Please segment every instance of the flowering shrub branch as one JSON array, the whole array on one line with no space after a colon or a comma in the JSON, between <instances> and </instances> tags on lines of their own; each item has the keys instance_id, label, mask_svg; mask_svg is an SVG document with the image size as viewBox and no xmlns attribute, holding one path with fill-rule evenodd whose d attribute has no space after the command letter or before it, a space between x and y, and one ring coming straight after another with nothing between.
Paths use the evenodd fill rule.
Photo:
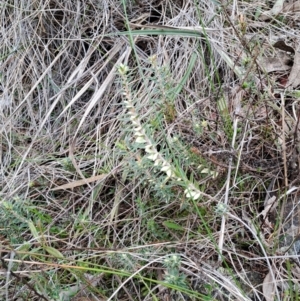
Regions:
<instances>
[{"instance_id":1,"label":"flowering shrub branch","mask_svg":"<svg viewBox=\"0 0 300 301\"><path fill-rule=\"evenodd\" d=\"M133 126L133 130L135 138L135 142L139 144L140 148L143 148L147 154L146 158L154 162L154 166L159 167L161 172L163 172L167 175L167 179L174 179L178 181L184 181L186 184L186 188L184 191L186 197L194 200L198 200L203 195L207 196L196 187L195 184L186 179L187 178L183 179L182 173L177 172L173 165L164 158L153 144L151 140L147 135L139 119L139 115L135 109L132 99L131 91L127 77L127 74L129 70L128 66L122 64L118 66L118 71L122 78L122 82L123 94L126 100L124 100L124 104L128 112L129 118Z\"/></svg>"}]
</instances>

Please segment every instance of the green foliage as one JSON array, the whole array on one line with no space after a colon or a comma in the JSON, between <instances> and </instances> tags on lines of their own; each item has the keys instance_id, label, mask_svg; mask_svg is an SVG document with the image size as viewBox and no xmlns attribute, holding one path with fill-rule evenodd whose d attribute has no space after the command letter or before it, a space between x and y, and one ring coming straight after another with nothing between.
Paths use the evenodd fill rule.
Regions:
<instances>
[{"instance_id":1,"label":"green foliage","mask_svg":"<svg viewBox=\"0 0 300 301\"><path fill-rule=\"evenodd\" d=\"M181 259L179 255L173 254L174 255L170 255L164 260L164 264L166 268L166 270L165 281L170 284L180 287L184 288L188 288L186 281L186 276L179 271L179 270L181 266Z\"/></svg>"},{"instance_id":2,"label":"green foliage","mask_svg":"<svg viewBox=\"0 0 300 301\"><path fill-rule=\"evenodd\" d=\"M149 232L150 238L151 236L155 239L159 239L164 240L169 238L169 236L165 229L160 226L154 219L148 219L147 224L147 231Z\"/></svg>"}]
</instances>

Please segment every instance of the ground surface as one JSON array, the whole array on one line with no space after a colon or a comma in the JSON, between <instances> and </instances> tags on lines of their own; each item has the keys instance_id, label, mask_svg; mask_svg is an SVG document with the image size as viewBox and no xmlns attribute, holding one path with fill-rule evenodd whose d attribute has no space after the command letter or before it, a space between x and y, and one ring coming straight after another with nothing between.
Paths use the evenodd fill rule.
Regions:
<instances>
[{"instance_id":1,"label":"ground surface","mask_svg":"<svg viewBox=\"0 0 300 301\"><path fill-rule=\"evenodd\" d=\"M1 300L288 300L298 300L300 271L299 260L299 112L300 58L299 39L300 1L294 1L161 1L157 0L121 1L5 1L1 3L0 101L1 147L0 184Z\"/></svg>"}]
</instances>

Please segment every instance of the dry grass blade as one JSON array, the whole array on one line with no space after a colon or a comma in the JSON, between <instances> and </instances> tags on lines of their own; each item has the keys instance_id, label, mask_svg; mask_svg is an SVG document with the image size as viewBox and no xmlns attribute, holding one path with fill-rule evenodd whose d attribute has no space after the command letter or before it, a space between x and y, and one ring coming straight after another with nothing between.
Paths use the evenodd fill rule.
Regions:
<instances>
[{"instance_id":1,"label":"dry grass blade","mask_svg":"<svg viewBox=\"0 0 300 301\"><path fill-rule=\"evenodd\" d=\"M266 301L274 301L275 299L275 285L274 280L271 274L271 272L269 272L264 279L263 284L263 294L264 296Z\"/></svg>"},{"instance_id":2,"label":"dry grass blade","mask_svg":"<svg viewBox=\"0 0 300 301\"><path fill-rule=\"evenodd\" d=\"M267 20L274 16L278 15L279 13L283 11L284 4L285 0L277 0L274 5L269 11L265 11L261 16L260 19L263 20Z\"/></svg>"},{"instance_id":3,"label":"dry grass blade","mask_svg":"<svg viewBox=\"0 0 300 301\"><path fill-rule=\"evenodd\" d=\"M91 76L90 80L85 83L85 84L68 104L64 109L59 116L59 117L63 116L68 109L85 93L99 73L106 67L120 50L123 46L121 42L118 45L117 43L109 53L105 62L101 68L95 73ZM107 87L107 84L113 80L112 74L107 81L106 85L100 87L100 88L91 101L92 106L91 104L88 108L88 110L87 115L90 111L95 103L94 99L99 100ZM74 78L79 71L83 68L82 66L78 66L78 67L73 73L68 81L68 83L72 83ZM82 63L86 62L91 54L85 58L84 59L81 63L84 64ZM115 73L114 72L114 69L113 69L111 74ZM124 56L123 54L122 59Z\"/></svg>"},{"instance_id":4,"label":"dry grass blade","mask_svg":"<svg viewBox=\"0 0 300 301\"><path fill-rule=\"evenodd\" d=\"M74 181L70 183L58 186L49 190L54 191L70 189L91 183L101 180L105 179L107 176L107 174L101 174L103 175L98 175L83 179L84 180L80 180Z\"/></svg>"},{"instance_id":5,"label":"dry grass blade","mask_svg":"<svg viewBox=\"0 0 300 301\"><path fill-rule=\"evenodd\" d=\"M283 12L286 13L299 13L300 11L300 1L294 1L290 3L286 3L283 8Z\"/></svg>"},{"instance_id":6,"label":"dry grass blade","mask_svg":"<svg viewBox=\"0 0 300 301\"><path fill-rule=\"evenodd\" d=\"M118 59L111 71L109 73L100 87L95 93L89 103L81 119L77 129L74 137L76 137L80 128L84 122L86 118L95 105L101 98L104 93L108 87L108 86L112 84L115 76L116 74L116 67L120 65L123 61L129 54L131 52L131 48L127 46L127 48L123 53Z\"/></svg>"},{"instance_id":7,"label":"dry grass blade","mask_svg":"<svg viewBox=\"0 0 300 301\"><path fill-rule=\"evenodd\" d=\"M271 197L265 201L264 208L264 210L259 214L263 216L263 218L266 218L267 214L271 212L275 209L278 204L278 199L276 202L276 196L273 196Z\"/></svg>"},{"instance_id":8,"label":"dry grass blade","mask_svg":"<svg viewBox=\"0 0 300 301\"><path fill-rule=\"evenodd\" d=\"M58 53L51 63L39 78L38 82L37 80L36 82L31 89L27 94L19 105L15 108L13 114L12 112L11 117L6 120L0 132L1 133L9 123L11 120L26 103L33 92L38 86L51 69L63 54L65 53L66 49L63 49Z\"/></svg>"},{"instance_id":9,"label":"dry grass blade","mask_svg":"<svg viewBox=\"0 0 300 301\"><path fill-rule=\"evenodd\" d=\"M287 83L287 87L297 88L300 84L300 46L298 46L295 52L294 61L294 63ZM300 41L296 42L299 43L299 42Z\"/></svg>"}]
</instances>

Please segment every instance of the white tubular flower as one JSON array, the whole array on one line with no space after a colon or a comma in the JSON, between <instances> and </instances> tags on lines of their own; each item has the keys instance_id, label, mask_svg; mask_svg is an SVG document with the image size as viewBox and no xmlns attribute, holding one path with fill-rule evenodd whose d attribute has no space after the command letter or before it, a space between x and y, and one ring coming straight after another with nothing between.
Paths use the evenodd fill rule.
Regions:
<instances>
[{"instance_id":1,"label":"white tubular flower","mask_svg":"<svg viewBox=\"0 0 300 301\"><path fill-rule=\"evenodd\" d=\"M146 143L146 141L143 136L140 136L136 138L136 143L141 143L139 144Z\"/></svg>"},{"instance_id":2,"label":"white tubular flower","mask_svg":"<svg viewBox=\"0 0 300 301\"><path fill-rule=\"evenodd\" d=\"M125 107L129 109L133 108L133 106L131 102L127 101L123 101L125 105Z\"/></svg>"},{"instance_id":3,"label":"white tubular flower","mask_svg":"<svg viewBox=\"0 0 300 301\"><path fill-rule=\"evenodd\" d=\"M160 158L157 158L154 162L154 166L158 166L161 165L162 161Z\"/></svg>"},{"instance_id":4,"label":"white tubular flower","mask_svg":"<svg viewBox=\"0 0 300 301\"><path fill-rule=\"evenodd\" d=\"M201 193L193 184L189 184L187 189L184 192L187 198L193 198L191 199L196 200L200 198L201 194Z\"/></svg>"},{"instance_id":5,"label":"white tubular flower","mask_svg":"<svg viewBox=\"0 0 300 301\"><path fill-rule=\"evenodd\" d=\"M199 191L196 192L195 190L193 197L191 198L194 200L198 200L200 198L201 194L201 192Z\"/></svg>"},{"instance_id":6,"label":"white tubular flower","mask_svg":"<svg viewBox=\"0 0 300 301\"><path fill-rule=\"evenodd\" d=\"M132 124L135 126L139 126L139 124L135 119L131 119Z\"/></svg>"},{"instance_id":7,"label":"white tubular flower","mask_svg":"<svg viewBox=\"0 0 300 301\"><path fill-rule=\"evenodd\" d=\"M187 198L193 198L191 199L196 200L200 197L201 193L198 191L199 192L190 190L185 190L185 194Z\"/></svg>"},{"instance_id":8,"label":"white tubular flower","mask_svg":"<svg viewBox=\"0 0 300 301\"><path fill-rule=\"evenodd\" d=\"M129 70L129 67L121 63L118 67L118 71L121 75L125 75Z\"/></svg>"},{"instance_id":9,"label":"white tubular flower","mask_svg":"<svg viewBox=\"0 0 300 301\"><path fill-rule=\"evenodd\" d=\"M214 180L218 175L218 172L210 170L211 169L205 168L201 171L202 174L206 174L211 175Z\"/></svg>"},{"instance_id":10,"label":"white tubular flower","mask_svg":"<svg viewBox=\"0 0 300 301\"><path fill-rule=\"evenodd\" d=\"M165 162L162 168L161 167L161 171L166 173L168 177L170 177L174 175L174 173L173 173L171 165Z\"/></svg>"},{"instance_id":11,"label":"white tubular flower","mask_svg":"<svg viewBox=\"0 0 300 301\"><path fill-rule=\"evenodd\" d=\"M140 137L145 137L145 135L141 132L137 131L135 134L135 136Z\"/></svg>"},{"instance_id":12,"label":"white tubular flower","mask_svg":"<svg viewBox=\"0 0 300 301\"><path fill-rule=\"evenodd\" d=\"M155 161L158 159L159 155L158 153L153 153L149 155L146 157L150 160Z\"/></svg>"},{"instance_id":13,"label":"white tubular flower","mask_svg":"<svg viewBox=\"0 0 300 301\"><path fill-rule=\"evenodd\" d=\"M150 153L148 154L152 154L157 153L157 152L151 144L147 145L145 148L145 152Z\"/></svg>"},{"instance_id":14,"label":"white tubular flower","mask_svg":"<svg viewBox=\"0 0 300 301\"><path fill-rule=\"evenodd\" d=\"M133 112L129 112L130 116L130 120L133 122L137 122L137 117Z\"/></svg>"},{"instance_id":15,"label":"white tubular flower","mask_svg":"<svg viewBox=\"0 0 300 301\"><path fill-rule=\"evenodd\" d=\"M138 127L134 128L134 131L137 132L142 132L142 127L141 126L137 126Z\"/></svg>"}]
</instances>

